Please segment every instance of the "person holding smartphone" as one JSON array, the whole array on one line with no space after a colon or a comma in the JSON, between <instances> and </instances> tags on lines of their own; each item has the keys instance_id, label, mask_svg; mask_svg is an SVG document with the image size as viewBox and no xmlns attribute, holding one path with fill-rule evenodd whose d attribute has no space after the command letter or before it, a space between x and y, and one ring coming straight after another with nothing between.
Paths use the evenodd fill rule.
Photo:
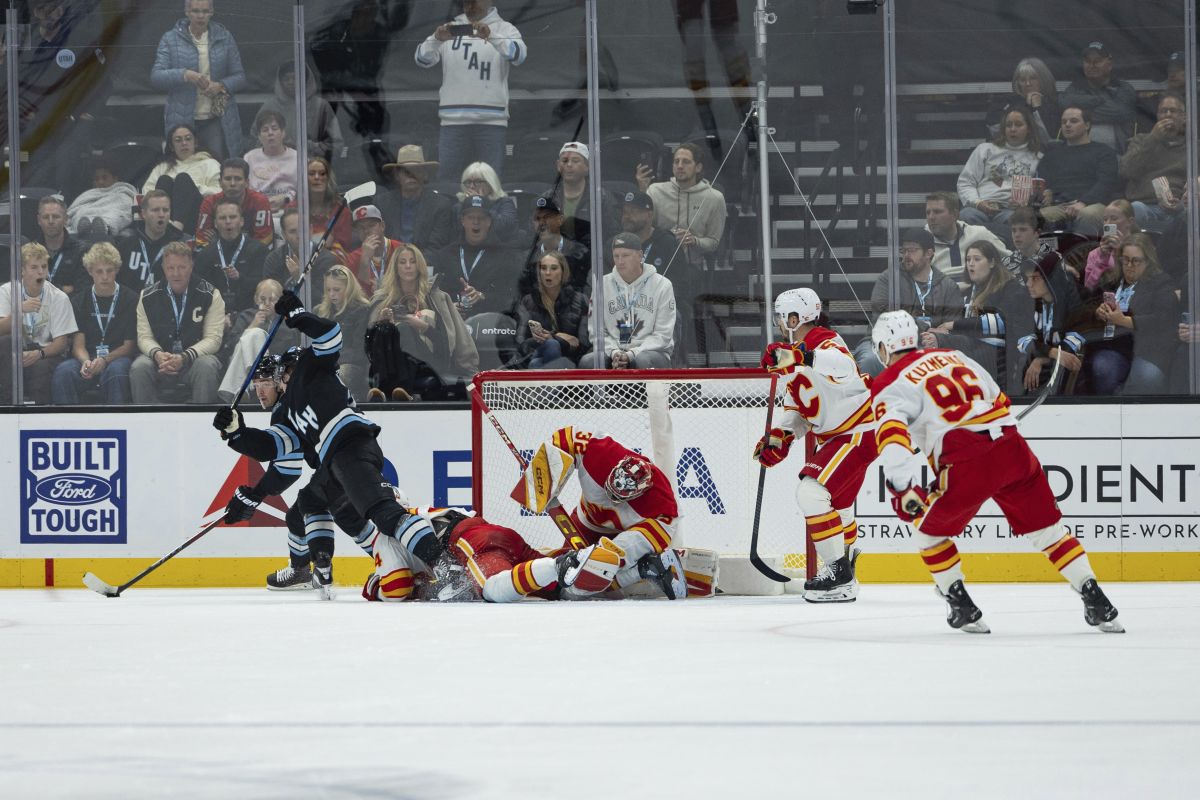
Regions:
<instances>
[{"instance_id":1,"label":"person holding smartphone","mask_svg":"<svg viewBox=\"0 0 1200 800\"><path fill-rule=\"evenodd\" d=\"M571 285L571 269L565 256L560 251L547 251L536 261L537 285L533 291L523 296L518 307L518 326L517 335L518 357L529 369L572 369L577 367L579 359L589 348L588 327L588 300L584 294Z\"/></svg>"},{"instance_id":2,"label":"person holding smartphone","mask_svg":"<svg viewBox=\"0 0 1200 800\"><path fill-rule=\"evenodd\" d=\"M1089 253L1083 274L1083 288L1087 293L1097 292L1102 276L1106 273L1116 270L1119 266L1116 254L1125 238L1139 230L1136 225L1134 208L1127 200L1117 199L1106 206L1102 215L1103 224L1100 245Z\"/></svg>"}]
</instances>

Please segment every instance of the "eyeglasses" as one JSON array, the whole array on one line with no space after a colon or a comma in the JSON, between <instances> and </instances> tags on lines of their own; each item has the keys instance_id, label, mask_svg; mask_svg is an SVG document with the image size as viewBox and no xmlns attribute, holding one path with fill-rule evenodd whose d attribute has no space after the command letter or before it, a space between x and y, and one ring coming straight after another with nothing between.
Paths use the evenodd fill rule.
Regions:
<instances>
[{"instance_id":1,"label":"eyeglasses","mask_svg":"<svg viewBox=\"0 0 1200 800\"><path fill-rule=\"evenodd\" d=\"M907 247L901 247L899 250L900 255L919 254L924 252L924 248L917 246L911 246Z\"/></svg>"},{"instance_id":2,"label":"eyeglasses","mask_svg":"<svg viewBox=\"0 0 1200 800\"><path fill-rule=\"evenodd\" d=\"M471 178L465 180L462 182L464 186L488 186L488 181L484 179L480 178Z\"/></svg>"},{"instance_id":3,"label":"eyeglasses","mask_svg":"<svg viewBox=\"0 0 1200 800\"><path fill-rule=\"evenodd\" d=\"M189 134L184 135L172 136L172 143L184 143L188 142L193 141L195 137Z\"/></svg>"},{"instance_id":4,"label":"eyeglasses","mask_svg":"<svg viewBox=\"0 0 1200 800\"><path fill-rule=\"evenodd\" d=\"M1145 265L1147 262L1145 258L1121 257L1120 261L1122 265L1129 265L1138 266Z\"/></svg>"}]
</instances>

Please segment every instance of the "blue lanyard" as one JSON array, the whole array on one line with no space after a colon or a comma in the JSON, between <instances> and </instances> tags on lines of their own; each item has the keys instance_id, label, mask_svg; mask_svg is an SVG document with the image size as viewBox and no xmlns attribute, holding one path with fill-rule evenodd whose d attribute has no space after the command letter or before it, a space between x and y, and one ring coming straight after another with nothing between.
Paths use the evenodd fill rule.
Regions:
<instances>
[{"instance_id":1,"label":"blue lanyard","mask_svg":"<svg viewBox=\"0 0 1200 800\"><path fill-rule=\"evenodd\" d=\"M1119 307L1122 312L1128 312L1129 306L1136 289L1136 283L1126 286L1123 281L1115 293L1117 302Z\"/></svg>"},{"instance_id":2,"label":"blue lanyard","mask_svg":"<svg viewBox=\"0 0 1200 800\"><path fill-rule=\"evenodd\" d=\"M240 238L238 246L235 251L230 262L227 263L222 245L223 240L218 238L217 243L217 249L222 269L225 270L231 267L236 267L236 263L243 249L246 242L246 235L243 233Z\"/></svg>"},{"instance_id":3,"label":"blue lanyard","mask_svg":"<svg viewBox=\"0 0 1200 800\"><path fill-rule=\"evenodd\" d=\"M161 246L153 261L150 259L144 238L139 237L139 244L143 258L143 264L141 272L141 279L144 286L151 271L151 267L161 259L162 255L162 248Z\"/></svg>"},{"instance_id":4,"label":"blue lanyard","mask_svg":"<svg viewBox=\"0 0 1200 800\"><path fill-rule=\"evenodd\" d=\"M181 332L182 322L186 308L188 290L186 289L182 296L180 304L176 304L174 292L168 287L168 296L172 304L175 320L175 329L176 339L181 342Z\"/></svg>"},{"instance_id":5,"label":"blue lanyard","mask_svg":"<svg viewBox=\"0 0 1200 800\"><path fill-rule=\"evenodd\" d=\"M24 314L25 322L29 336L32 338L40 316L42 312L38 312L28 313ZM21 284L21 291L22 299L26 300L30 298L23 284ZM45 305L45 289L39 297Z\"/></svg>"},{"instance_id":6,"label":"blue lanyard","mask_svg":"<svg viewBox=\"0 0 1200 800\"><path fill-rule=\"evenodd\" d=\"M460 246L460 264L463 275L469 285L471 275L481 259L484 253L483 248L478 252L469 270L466 265L465 258L465 249Z\"/></svg>"},{"instance_id":7,"label":"blue lanyard","mask_svg":"<svg viewBox=\"0 0 1200 800\"><path fill-rule=\"evenodd\" d=\"M120 290L120 285L118 284L115 289L107 315L103 317L100 311L97 297L94 286L91 291L91 298L97 325L100 331L100 344L106 344L106 340L107 330L115 313Z\"/></svg>"},{"instance_id":8,"label":"blue lanyard","mask_svg":"<svg viewBox=\"0 0 1200 800\"><path fill-rule=\"evenodd\" d=\"M914 290L922 311L922 315L924 315L926 305L925 301L931 292L932 288L932 268L923 294L921 291L920 286L914 279Z\"/></svg>"},{"instance_id":9,"label":"blue lanyard","mask_svg":"<svg viewBox=\"0 0 1200 800\"><path fill-rule=\"evenodd\" d=\"M48 281L53 283L56 275L61 265L64 255L61 249L55 259L49 272Z\"/></svg>"}]
</instances>

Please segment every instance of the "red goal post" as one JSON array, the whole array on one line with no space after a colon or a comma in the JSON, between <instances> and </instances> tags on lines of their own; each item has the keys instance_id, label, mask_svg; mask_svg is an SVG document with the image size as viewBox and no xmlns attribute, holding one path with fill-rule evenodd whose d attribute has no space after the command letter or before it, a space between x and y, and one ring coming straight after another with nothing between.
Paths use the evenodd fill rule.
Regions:
<instances>
[{"instance_id":1,"label":"red goal post","mask_svg":"<svg viewBox=\"0 0 1200 800\"><path fill-rule=\"evenodd\" d=\"M713 550L722 558L717 588L730 593L776 594L781 588L757 573L748 560L759 469L751 454L764 429L771 378L759 369L695 369L691 370L648 370L494 371L477 374L472 387L472 471L474 508L490 521L517 529L534 547L558 547L563 539L549 517L531 515L508 496L520 476L520 466L506 443L484 415L485 404L525 459L558 428L566 426L608 435L651 458L673 482L681 513L674 546ZM807 448L798 445L786 462L766 472L758 553L775 569L800 580L787 585L797 590L805 575L815 571L815 560L808 557L804 521L792 498ZM576 505L579 491L573 480L559 497L568 511ZM783 382L779 382L775 398L777 415L784 404Z\"/></svg>"}]
</instances>

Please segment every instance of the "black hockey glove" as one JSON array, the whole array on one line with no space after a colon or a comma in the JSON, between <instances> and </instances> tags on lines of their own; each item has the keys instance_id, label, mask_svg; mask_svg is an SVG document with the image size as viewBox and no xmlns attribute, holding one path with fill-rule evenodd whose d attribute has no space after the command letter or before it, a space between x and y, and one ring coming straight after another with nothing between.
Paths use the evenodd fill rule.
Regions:
<instances>
[{"instance_id":1,"label":"black hockey glove","mask_svg":"<svg viewBox=\"0 0 1200 800\"><path fill-rule=\"evenodd\" d=\"M226 524L233 524L250 519L262 499L252 487L246 486L241 486L235 492L226 507L226 513L222 521Z\"/></svg>"},{"instance_id":2,"label":"black hockey glove","mask_svg":"<svg viewBox=\"0 0 1200 800\"><path fill-rule=\"evenodd\" d=\"M289 290L284 292L274 307L274 311L281 316L288 327L294 327L293 322L294 317L305 310L301 299L293 291Z\"/></svg>"},{"instance_id":3,"label":"black hockey glove","mask_svg":"<svg viewBox=\"0 0 1200 800\"><path fill-rule=\"evenodd\" d=\"M243 426L243 418L241 412L227 406L222 406L215 414L213 420L213 427L220 431L223 440L227 440L236 434Z\"/></svg>"}]
</instances>

